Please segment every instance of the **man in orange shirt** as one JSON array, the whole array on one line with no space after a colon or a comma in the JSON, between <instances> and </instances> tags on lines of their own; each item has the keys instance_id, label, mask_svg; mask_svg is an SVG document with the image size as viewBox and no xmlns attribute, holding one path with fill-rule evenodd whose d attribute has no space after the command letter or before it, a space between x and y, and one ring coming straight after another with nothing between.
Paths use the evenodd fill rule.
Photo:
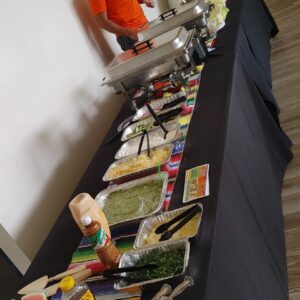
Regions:
<instances>
[{"instance_id":1,"label":"man in orange shirt","mask_svg":"<svg viewBox=\"0 0 300 300\"><path fill-rule=\"evenodd\" d=\"M140 4L145 3L149 7L154 7L152 0L88 0L91 9L96 18L96 20L100 27L104 29L117 35L117 40L121 47L123 51L125 51L132 48L137 40L137 31L148 23Z\"/></svg>"}]
</instances>

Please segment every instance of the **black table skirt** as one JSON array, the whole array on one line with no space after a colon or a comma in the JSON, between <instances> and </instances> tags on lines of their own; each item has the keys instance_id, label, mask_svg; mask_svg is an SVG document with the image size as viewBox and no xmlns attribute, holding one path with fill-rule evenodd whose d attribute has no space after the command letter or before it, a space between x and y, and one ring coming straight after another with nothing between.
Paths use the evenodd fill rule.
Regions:
<instances>
[{"instance_id":1,"label":"black table skirt","mask_svg":"<svg viewBox=\"0 0 300 300\"><path fill-rule=\"evenodd\" d=\"M278 30L268 10L261 0L228 0L230 10L226 25L219 33L215 52L209 57L203 73L196 106L190 126L179 174L172 197L170 209L182 206L182 200L185 170L206 163L210 163L210 196L201 200L204 206L204 214L201 229L192 247L188 273L195 279L195 285L176 299L243 300L266 299L275 300L288 299L288 292L281 196L282 181L287 164L292 158L291 143L280 127L278 119L279 108L273 96L271 88L270 53L270 37L274 36ZM53 275L66 269L82 237L66 205L24 278L23 285L45 274ZM70 199L82 192L87 192L94 196L107 186L99 180L114 159L114 155L122 143L118 140L100 147ZM130 114L129 108L125 105L112 126L107 138L114 133L118 124ZM150 295L143 295L146 300Z\"/></svg>"}]
</instances>

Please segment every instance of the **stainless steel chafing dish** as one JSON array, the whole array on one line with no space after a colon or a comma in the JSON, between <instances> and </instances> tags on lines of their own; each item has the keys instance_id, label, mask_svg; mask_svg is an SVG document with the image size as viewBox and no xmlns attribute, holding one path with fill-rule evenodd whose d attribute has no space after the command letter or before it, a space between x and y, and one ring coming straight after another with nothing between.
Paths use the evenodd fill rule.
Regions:
<instances>
[{"instance_id":1,"label":"stainless steel chafing dish","mask_svg":"<svg viewBox=\"0 0 300 300\"><path fill-rule=\"evenodd\" d=\"M137 45L133 50L129 50L118 55L109 63L105 70L106 75L103 79L102 85L107 85L112 87L115 92L122 92L130 99L129 93L130 89L138 87L142 84L171 73L175 71L182 70L188 66L195 65L192 57L195 50L195 45L198 41L194 36L195 30L188 31L183 27L177 27L172 30L145 42Z\"/></svg>"},{"instance_id":2,"label":"stainless steel chafing dish","mask_svg":"<svg viewBox=\"0 0 300 300\"><path fill-rule=\"evenodd\" d=\"M167 11L162 14L156 19L148 23L146 28L138 33L138 40L141 41L147 40L162 34L179 26L184 26L188 30L195 28L201 29L206 27L207 23L206 22L208 15L209 17L210 6L209 2L204 0L194 0L187 3L183 3L177 8L173 8Z\"/></svg>"}]
</instances>

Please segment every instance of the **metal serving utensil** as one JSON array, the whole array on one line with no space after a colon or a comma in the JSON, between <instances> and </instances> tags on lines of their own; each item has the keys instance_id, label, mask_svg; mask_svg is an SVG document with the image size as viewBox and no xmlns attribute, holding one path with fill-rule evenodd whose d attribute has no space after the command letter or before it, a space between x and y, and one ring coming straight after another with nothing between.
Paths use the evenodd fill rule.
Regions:
<instances>
[{"instance_id":1,"label":"metal serving utensil","mask_svg":"<svg viewBox=\"0 0 300 300\"><path fill-rule=\"evenodd\" d=\"M184 281L175 288L172 293L168 296L164 296L160 298L158 299L160 300L172 300L177 296L184 292L187 288L194 285L194 281L192 277L190 276L185 276Z\"/></svg>"},{"instance_id":2,"label":"metal serving utensil","mask_svg":"<svg viewBox=\"0 0 300 300\"><path fill-rule=\"evenodd\" d=\"M169 227L177 222L186 216L193 210L194 210L197 205L194 205L174 218L172 219L168 222L161 225L156 228L155 233L157 234L161 234L168 230Z\"/></svg>"},{"instance_id":3,"label":"metal serving utensil","mask_svg":"<svg viewBox=\"0 0 300 300\"><path fill-rule=\"evenodd\" d=\"M194 206L193 208L186 217L179 222L175 227L170 230L164 232L160 238L159 241L165 241L171 238L173 235L175 233L191 220L194 216L202 211L201 207L197 206Z\"/></svg>"},{"instance_id":4,"label":"metal serving utensil","mask_svg":"<svg viewBox=\"0 0 300 300\"><path fill-rule=\"evenodd\" d=\"M154 269L158 267L156 264L146 264L148 265L135 266L119 268L109 269L105 270L101 272L97 274L99 275L91 277L86 280L86 282L91 282L101 280L110 279L121 280L125 281L129 283L135 283L146 280L143 278L131 278L126 276L120 275L118 274L122 273L135 272L143 270L149 270Z\"/></svg>"}]
</instances>

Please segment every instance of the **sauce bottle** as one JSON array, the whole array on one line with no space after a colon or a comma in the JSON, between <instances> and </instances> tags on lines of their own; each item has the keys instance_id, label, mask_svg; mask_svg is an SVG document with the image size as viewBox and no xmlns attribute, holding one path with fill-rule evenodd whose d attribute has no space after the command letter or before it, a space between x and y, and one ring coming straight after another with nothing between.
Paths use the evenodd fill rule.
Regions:
<instances>
[{"instance_id":1,"label":"sauce bottle","mask_svg":"<svg viewBox=\"0 0 300 300\"><path fill-rule=\"evenodd\" d=\"M83 229L84 234L88 239L92 246L96 251L98 256L107 268L114 268L118 267L118 264L121 256L118 250L113 243L109 237L101 226L99 222L93 220L89 215L86 215L81 218L82 225L84 226L84 231Z\"/></svg>"},{"instance_id":2,"label":"sauce bottle","mask_svg":"<svg viewBox=\"0 0 300 300\"><path fill-rule=\"evenodd\" d=\"M88 287L85 283L77 282L76 283L72 276L66 276L60 281L59 286L62 292L62 295L61 300L95 300L95 299L92 293Z\"/></svg>"},{"instance_id":3,"label":"sauce bottle","mask_svg":"<svg viewBox=\"0 0 300 300\"><path fill-rule=\"evenodd\" d=\"M103 211L99 205L97 203L89 194L85 193L82 193L78 195L69 203L69 207L73 217L78 226L84 235L84 226L82 225L81 218L86 215L88 215L95 221L99 222L101 226L105 231L105 232L111 239L111 235L107 219Z\"/></svg>"}]
</instances>

